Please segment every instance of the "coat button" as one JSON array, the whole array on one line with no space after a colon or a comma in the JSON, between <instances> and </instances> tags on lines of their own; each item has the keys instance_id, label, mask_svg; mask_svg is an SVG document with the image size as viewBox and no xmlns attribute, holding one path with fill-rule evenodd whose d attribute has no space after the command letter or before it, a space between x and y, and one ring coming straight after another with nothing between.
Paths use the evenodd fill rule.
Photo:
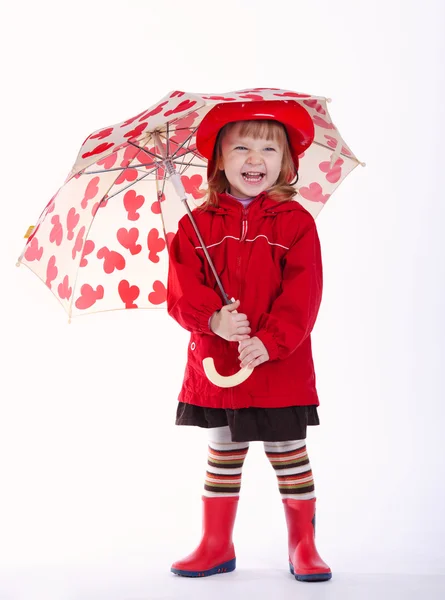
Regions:
<instances>
[{"instance_id":1,"label":"coat button","mask_svg":"<svg viewBox=\"0 0 445 600\"><path fill-rule=\"evenodd\" d=\"M192 342L190 347L191 347L192 352L194 349L195 351L196 346L195 342Z\"/></svg>"}]
</instances>

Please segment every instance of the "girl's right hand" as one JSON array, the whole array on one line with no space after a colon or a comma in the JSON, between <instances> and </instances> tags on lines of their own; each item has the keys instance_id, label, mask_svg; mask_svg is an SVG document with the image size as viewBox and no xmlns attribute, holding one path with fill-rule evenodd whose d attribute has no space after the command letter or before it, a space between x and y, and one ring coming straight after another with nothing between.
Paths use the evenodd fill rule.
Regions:
<instances>
[{"instance_id":1,"label":"girl's right hand","mask_svg":"<svg viewBox=\"0 0 445 600\"><path fill-rule=\"evenodd\" d=\"M238 342L250 338L249 334L251 331L250 324L245 314L236 312L240 304L240 300L236 300L236 301L228 305L223 306L220 310L214 313L210 322L210 327L213 332L224 339L231 342Z\"/></svg>"}]
</instances>

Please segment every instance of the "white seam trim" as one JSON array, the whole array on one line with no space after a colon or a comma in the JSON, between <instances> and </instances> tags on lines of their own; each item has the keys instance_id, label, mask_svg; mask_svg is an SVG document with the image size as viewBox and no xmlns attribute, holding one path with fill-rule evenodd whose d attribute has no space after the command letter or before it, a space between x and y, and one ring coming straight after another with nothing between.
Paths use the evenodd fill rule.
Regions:
<instances>
[{"instance_id":1,"label":"white seam trim","mask_svg":"<svg viewBox=\"0 0 445 600\"><path fill-rule=\"evenodd\" d=\"M269 245L272 245L279 246L285 249L289 250L290 248L278 243L276 243L270 242L268 238L263 234L259 234L259 235L252 239L245 239L244 241L248 242L252 242L261 237L265 238ZM210 245L206 247L209 248L216 246L220 244L227 239L234 239L240 242L240 238L237 238L233 236L225 236L221 241ZM202 249L202 247L200 246L196 246L195 249Z\"/></svg>"},{"instance_id":2,"label":"white seam trim","mask_svg":"<svg viewBox=\"0 0 445 600\"><path fill-rule=\"evenodd\" d=\"M270 245L274 245L279 246L285 249L289 250L289 247L287 247L281 244L277 243L270 242L268 238L263 234L259 234L259 235L252 239L246 239L243 241L247 241L252 242L259 238L260 237L264 237Z\"/></svg>"},{"instance_id":3,"label":"white seam trim","mask_svg":"<svg viewBox=\"0 0 445 600\"><path fill-rule=\"evenodd\" d=\"M210 245L206 247L209 248L216 246L220 244L227 239L234 239L238 241L241 239L233 236L225 236L221 241ZM195 249L202 249L202 247L200 246L196 246Z\"/></svg>"}]
</instances>

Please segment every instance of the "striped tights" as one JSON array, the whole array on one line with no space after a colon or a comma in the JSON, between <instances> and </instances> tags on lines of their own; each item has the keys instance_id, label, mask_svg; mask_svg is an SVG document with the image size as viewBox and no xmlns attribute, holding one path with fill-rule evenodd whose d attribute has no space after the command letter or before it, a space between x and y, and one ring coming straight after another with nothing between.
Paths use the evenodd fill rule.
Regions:
<instances>
[{"instance_id":1,"label":"striped tights","mask_svg":"<svg viewBox=\"0 0 445 600\"><path fill-rule=\"evenodd\" d=\"M204 488L204 495L208 497L239 496L241 485L242 468L249 448L249 442L232 442L229 427L209 428L208 463ZM276 442L263 442L266 455L275 471L278 481L279 490L283 498L304 499L310 499L315 498L313 477L309 460L306 449L306 440Z\"/></svg>"}]
</instances>

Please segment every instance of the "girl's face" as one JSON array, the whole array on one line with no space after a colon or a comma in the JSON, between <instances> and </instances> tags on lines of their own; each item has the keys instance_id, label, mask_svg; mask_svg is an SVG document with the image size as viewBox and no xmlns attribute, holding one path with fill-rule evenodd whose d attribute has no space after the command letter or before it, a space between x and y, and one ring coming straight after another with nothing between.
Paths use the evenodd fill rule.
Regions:
<instances>
[{"instance_id":1,"label":"girl's face","mask_svg":"<svg viewBox=\"0 0 445 600\"><path fill-rule=\"evenodd\" d=\"M257 195L273 186L279 177L282 163L283 150L277 141L261 138L255 139L250 136L240 136L239 131L242 124L241 121L225 134L221 141L222 161L219 168L224 171L230 186L229 192L233 195L242 198L252 197Z\"/></svg>"}]
</instances>

